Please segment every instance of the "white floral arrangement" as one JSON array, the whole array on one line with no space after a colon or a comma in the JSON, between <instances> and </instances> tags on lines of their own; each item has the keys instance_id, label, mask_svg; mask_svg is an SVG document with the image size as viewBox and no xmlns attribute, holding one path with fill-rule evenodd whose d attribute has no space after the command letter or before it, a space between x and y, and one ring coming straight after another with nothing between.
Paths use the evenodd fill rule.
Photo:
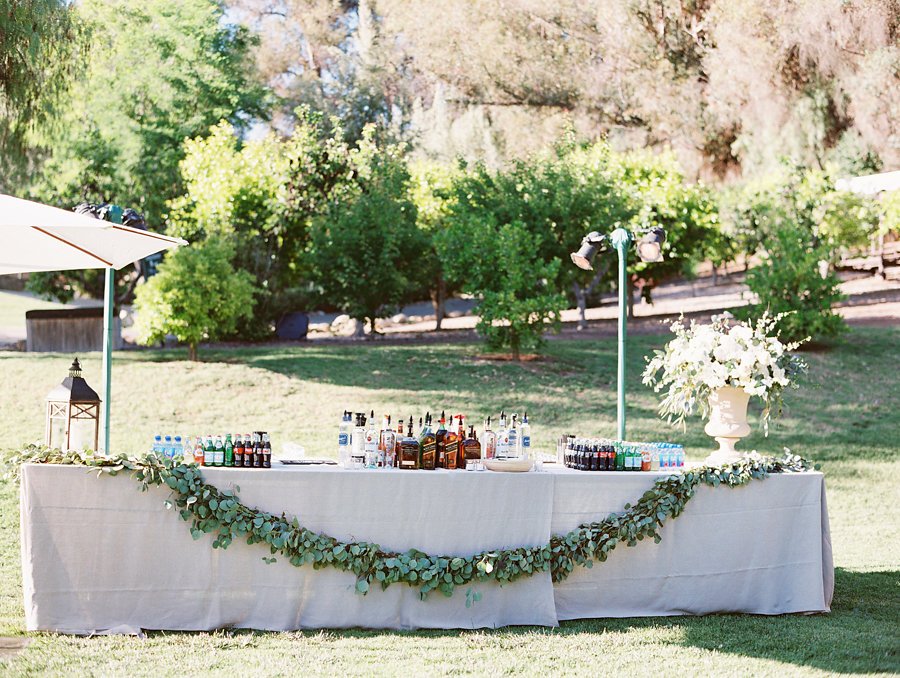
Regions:
<instances>
[{"instance_id":1,"label":"white floral arrangement","mask_svg":"<svg viewBox=\"0 0 900 678\"><path fill-rule=\"evenodd\" d=\"M709 395L724 386L732 386L762 399L764 406L761 421L767 435L769 419L780 416L783 405L783 393L786 387L797 387L796 378L807 371L805 360L791 353L804 342L782 343L776 326L785 313L775 316L763 315L755 324L735 321L731 313L712 317L713 323L685 325L683 318L672 324L671 329L676 336L661 350L655 351L643 372L643 382L659 392L665 389L666 393L659 406L659 412L671 422L683 423L685 418L697 412L704 418L709 415Z\"/></svg>"}]
</instances>

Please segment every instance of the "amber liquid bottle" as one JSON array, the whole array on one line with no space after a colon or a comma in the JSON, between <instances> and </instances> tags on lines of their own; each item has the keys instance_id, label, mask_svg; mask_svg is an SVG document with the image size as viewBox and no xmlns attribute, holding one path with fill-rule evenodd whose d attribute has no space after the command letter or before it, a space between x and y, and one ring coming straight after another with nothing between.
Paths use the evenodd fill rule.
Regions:
<instances>
[{"instance_id":1,"label":"amber liquid bottle","mask_svg":"<svg viewBox=\"0 0 900 678\"><path fill-rule=\"evenodd\" d=\"M418 440L420 451L420 469L433 470L436 468L436 440L435 435L431 428L431 416L426 413L425 424Z\"/></svg>"},{"instance_id":2,"label":"amber liquid bottle","mask_svg":"<svg viewBox=\"0 0 900 678\"><path fill-rule=\"evenodd\" d=\"M454 469L458 468L459 453L460 441L458 433L453 428L453 421L451 416L450 428L444 433L444 467L448 469Z\"/></svg>"},{"instance_id":3,"label":"amber liquid bottle","mask_svg":"<svg viewBox=\"0 0 900 678\"><path fill-rule=\"evenodd\" d=\"M419 468L420 450L418 441L413 434L413 418L409 417L407 436L400 436L399 444L400 446L398 456L400 469L412 470ZM402 430L402 423L400 427Z\"/></svg>"},{"instance_id":4,"label":"amber liquid bottle","mask_svg":"<svg viewBox=\"0 0 900 678\"><path fill-rule=\"evenodd\" d=\"M463 448L466 461L481 459L481 444L475 434L474 426L473 425L469 427L469 431L467 436L463 442Z\"/></svg>"},{"instance_id":5,"label":"amber liquid bottle","mask_svg":"<svg viewBox=\"0 0 900 678\"><path fill-rule=\"evenodd\" d=\"M457 468L465 470L466 466L466 458L464 444L466 437L466 431L464 423L464 415L457 415L457 431L458 443L457 464Z\"/></svg>"},{"instance_id":6,"label":"amber liquid bottle","mask_svg":"<svg viewBox=\"0 0 900 678\"><path fill-rule=\"evenodd\" d=\"M445 437L447 433L447 429L445 425L445 413L443 410L439 422L439 426L435 432L436 446L436 460L435 464L437 468L441 468L448 467L445 456L446 449L445 448L446 442Z\"/></svg>"}]
</instances>

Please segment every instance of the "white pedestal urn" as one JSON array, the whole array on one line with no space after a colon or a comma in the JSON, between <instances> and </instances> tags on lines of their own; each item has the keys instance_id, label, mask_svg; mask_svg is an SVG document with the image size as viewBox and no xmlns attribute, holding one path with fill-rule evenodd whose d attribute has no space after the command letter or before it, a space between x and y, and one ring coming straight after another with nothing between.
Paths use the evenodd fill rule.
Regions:
<instances>
[{"instance_id":1,"label":"white pedestal urn","mask_svg":"<svg viewBox=\"0 0 900 678\"><path fill-rule=\"evenodd\" d=\"M704 429L707 434L713 437L720 445L719 449L706 458L706 463L710 465L721 465L739 461L743 455L734 448L740 439L747 436L751 431L747 418L748 403L750 396L744 390L730 386L726 386L716 390L709 396L710 418Z\"/></svg>"}]
</instances>

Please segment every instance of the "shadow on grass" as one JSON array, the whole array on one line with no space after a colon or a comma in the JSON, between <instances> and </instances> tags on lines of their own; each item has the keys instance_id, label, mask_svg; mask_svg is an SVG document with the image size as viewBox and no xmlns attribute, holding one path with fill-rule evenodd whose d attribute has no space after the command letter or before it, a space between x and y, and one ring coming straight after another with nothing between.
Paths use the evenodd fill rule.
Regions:
<instances>
[{"instance_id":1,"label":"shadow on grass","mask_svg":"<svg viewBox=\"0 0 900 678\"><path fill-rule=\"evenodd\" d=\"M835 570L836 594L830 614L765 616L749 615L714 615L699 617L596 619L563 622L559 628L521 627L477 631L443 630L396 631L356 629L329 630L324 633L333 638L367 638L393 636L404 638L439 638L473 634L517 636L564 636L594 634L599 637L606 633L626 633L643 629L664 628L681 630L678 639L673 642L684 647L774 661L790 665L810 667L830 672L856 674L900 671L900 643L898 639L897 611L900 604L900 571L855 572L839 568ZM277 633L235 629L228 634L269 636ZM319 636L323 631L297 632L304 636Z\"/></svg>"}]
</instances>

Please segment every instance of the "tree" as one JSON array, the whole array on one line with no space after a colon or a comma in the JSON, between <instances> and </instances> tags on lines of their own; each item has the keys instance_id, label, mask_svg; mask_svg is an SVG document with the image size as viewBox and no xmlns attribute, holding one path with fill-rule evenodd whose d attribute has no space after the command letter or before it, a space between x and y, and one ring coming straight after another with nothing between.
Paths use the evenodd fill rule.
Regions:
<instances>
[{"instance_id":1,"label":"tree","mask_svg":"<svg viewBox=\"0 0 900 678\"><path fill-rule=\"evenodd\" d=\"M9 191L22 179L17 174L29 155L28 136L42 126L52 125L58 108L62 105L72 82L79 74L84 64L85 30L73 4L64 0L20 0L6 5L0 11L0 163L0 190Z\"/></svg>"},{"instance_id":2,"label":"tree","mask_svg":"<svg viewBox=\"0 0 900 678\"><path fill-rule=\"evenodd\" d=\"M312 281L321 289L321 299L360 321L369 321L373 336L376 332L376 319L395 310L416 291L422 288L422 283L427 275L429 241L416 225L416 209L409 197L409 175L401 155L401 148L396 146L377 147L370 127L352 156L352 167L359 180L340 199L331 202L328 209L313 223L308 264Z\"/></svg>"},{"instance_id":3,"label":"tree","mask_svg":"<svg viewBox=\"0 0 900 678\"><path fill-rule=\"evenodd\" d=\"M304 254L309 244L309 232L315 218L329 210L337 211L341 202L358 180L361 169L352 163L359 152L346 142L339 123L307 109L297 111L297 123L289 138L281 139L274 135L242 143L229 123L221 122L208 135L186 142L186 156L180 166L187 193L171 202L167 231L195 242L210 237L225 237L236 244L235 267L248 271L256 280L255 336L264 336L283 313L308 305L316 299L305 266Z\"/></svg>"},{"instance_id":4,"label":"tree","mask_svg":"<svg viewBox=\"0 0 900 678\"><path fill-rule=\"evenodd\" d=\"M210 126L225 118L240 128L267 114L266 92L256 81L249 53L253 40L247 30L228 22L223 9L216 0L184 0L174 3L163 0L85 0L72 6L92 32L86 72L73 86L64 106L60 107L57 128L39 139L49 155L30 189L40 200L68 206L85 199L127 205L143 212L151 229L161 225L167 202L183 192L178 166L184 154L182 141L208 133Z\"/></svg>"},{"instance_id":5,"label":"tree","mask_svg":"<svg viewBox=\"0 0 900 678\"><path fill-rule=\"evenodd\" d=\"M226 240L212 239L200 244L183 247L169 254L159 267L158 273L137 288L135 303L137 332L142 343L162 342L170 334L188 344L190 360L198 360L197 346L201 341L219 339L232 334L238 329L238 322L252 318L254 286L250 273L232 268L234 249Z\"/></svg>"}]
</instances>

